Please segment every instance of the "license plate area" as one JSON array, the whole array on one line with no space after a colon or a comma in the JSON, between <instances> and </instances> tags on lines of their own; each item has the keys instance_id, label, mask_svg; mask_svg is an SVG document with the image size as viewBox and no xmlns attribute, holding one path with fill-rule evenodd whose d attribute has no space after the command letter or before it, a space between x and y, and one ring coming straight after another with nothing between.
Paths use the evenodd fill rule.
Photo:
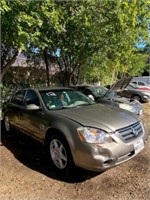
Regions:
<instances>
[{"instance_id":1,"label":"license plate area","mask_svg":"<svg viewBox=\"0 0 150 200\"><path fill-rule=\"evenodd\" d=\"M139 115L142 115L143 113L142 108L139 112Z\"/></svg>"},{"instance_id":2,"label":"license plate area","mask_svg":"<svg viewBox=\"0 0 150 200\"><path fill-rule=\"evenodd\" d=\"M135 154L138 154L143 148L144 150L144 143L142 139L138 140L138 141L134 143L134 146Z\"/></svg>"}]
</instances>

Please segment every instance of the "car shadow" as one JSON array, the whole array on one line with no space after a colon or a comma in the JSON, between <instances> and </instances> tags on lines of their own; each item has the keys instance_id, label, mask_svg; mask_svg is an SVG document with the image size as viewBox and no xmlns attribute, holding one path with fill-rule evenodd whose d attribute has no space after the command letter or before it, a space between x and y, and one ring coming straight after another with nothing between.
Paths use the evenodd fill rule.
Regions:
<instances>
[{"instance_id":1,"label":"car shadow","mask_svg":"<svg viewBox=\"0 0 150 200\"><path fill-rule=\"evenodd\" d=\"M47 176L47 177L61 181L71 183L76 183L83 182L96 176L100 174L101 173L87 171L79 168L75 169L75 171L69 172L65 174L61 174L54 170L51 165L45 150L44 146L43 146L37 142L26 136L22 134L15 131L9 134L7 133L2 129L1 134L1 144L11 151L17 160L18 160L24 165Z\"/></svg>"}]
</instances>

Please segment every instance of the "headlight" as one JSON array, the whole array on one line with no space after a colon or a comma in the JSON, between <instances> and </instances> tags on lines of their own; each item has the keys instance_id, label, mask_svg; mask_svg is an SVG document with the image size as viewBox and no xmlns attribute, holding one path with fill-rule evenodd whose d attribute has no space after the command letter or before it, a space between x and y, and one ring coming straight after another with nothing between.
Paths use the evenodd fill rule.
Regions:
<instances>
[{"instance_id":1,"label":"headlight","mask_svg":"<svg viewBox=\"0 0 150 200\"><path fill-rule=\"evenodd\" d=\"M102 130L88 127L79 127L77 130L79 136L81 140L81 141L89 143L102 144L107 143L105 142L110 142L108 143L112 142L112 139L109 134Z\"/></svg>"},{"instance_id":2,"label":"headlight","mask_svg":"<svg viewBox=\"0 0 150 200\"><path fill-rule=\"evenodd\" d=\"M150 98L150 96L149 95L145 95L142 97L146 98Z\"/></svg>"},{"instance_id":3,"label":"headlight","mask_svg":"<svg viewBox=\"0 0 150 200\"><path fill-rule=\"evenodd\" d=\"M134 112L135 110L135 108L134 107L127 104L119 104L119 106L120 108L128 110Z\"/></svg>"}]
</instances>

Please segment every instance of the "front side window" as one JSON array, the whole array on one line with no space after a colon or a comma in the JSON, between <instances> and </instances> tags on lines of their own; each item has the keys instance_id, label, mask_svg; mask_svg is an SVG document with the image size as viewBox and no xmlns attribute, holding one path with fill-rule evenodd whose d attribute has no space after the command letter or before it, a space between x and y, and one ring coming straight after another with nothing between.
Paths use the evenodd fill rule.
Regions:
<instances>
[{"instance_id":1,"label":"front side window","mask_svg":"<svg viewBox=\"0 0 150 200\"><path fill-rule=\"evenodd\" d=\"M47 90L45 91L40 91L41 96L46 107L50 110L55 110L65 108L71 108L73 107L87 105L95 103L93 102L95 101L91 100L86 96L80 92L73 90Z\"/></svg>"},{"instance_id":2,"label":"front side window","mask_svg":"<svg viewBox=\"0 0 150 200\"><path fill-rule=\"evenodd\" d=\"M143 86L147 85L143 82L138 82L138 85Z\"/></svg>"},{"instance_id":3,"label":"front side window","mask_svg":"<svg viewBox=\"0 0 150 200\"><path fill-rule=\"evenodd\" d=\"M25 106L29 105L30 104L34 104L38 106L40 105L40 103L37 95L34 91L30 90L28 90L24 99L24 102Z\"/></svg>"},{"instance_id":4,"label":"front side window","mask_svg":"<svg viewBox=\"0 0 150 200\"><path fill-rule=\"evenodd\" d=\"M11 101L13 103L18 105L22 105L23 106L24 97L26 92L26 90L20 90L22 91L18 91L13 97Z\"/></svg>"}]
</instances>

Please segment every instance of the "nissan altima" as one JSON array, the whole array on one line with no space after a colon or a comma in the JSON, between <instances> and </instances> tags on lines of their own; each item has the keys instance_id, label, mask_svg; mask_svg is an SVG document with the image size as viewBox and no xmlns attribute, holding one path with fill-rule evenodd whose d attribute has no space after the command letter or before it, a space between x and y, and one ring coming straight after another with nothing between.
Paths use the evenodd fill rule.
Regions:
<instances>
[{"instance_id":1,"label":"nissan altima","mask_svg":"<svg viewBox=\"0 0 150 200\"><path fill-rule=\"evenodd\" d=\"M73 166L77 166L84 169L94 171L103 171L120 164L134 157L142 150L143 150L148 137L148 134L142 121L134 114L128 111L118 108L113 107L110 105L106 106L101 104L98 104L80 92L70 88L62 88L28 88L17 91L8 101L5 106L4 115L4 122L6 131L8 132L13 128L17 129L30 137L31 137L45 145L51 161L51 163L57 170L62 172L68 170Z\"/></svg>"}]
</instances>

